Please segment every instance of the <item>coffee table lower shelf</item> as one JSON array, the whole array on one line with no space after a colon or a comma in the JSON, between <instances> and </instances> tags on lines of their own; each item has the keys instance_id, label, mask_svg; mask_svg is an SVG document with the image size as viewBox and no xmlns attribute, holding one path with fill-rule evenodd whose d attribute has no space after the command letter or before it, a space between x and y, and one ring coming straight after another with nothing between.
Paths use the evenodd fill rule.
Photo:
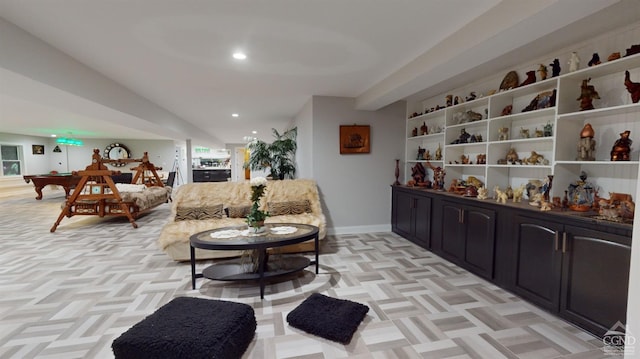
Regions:
<instances>
[{"instance_id":1,"label":"coffee table lower shelf","mask_svg":"<svg viewBox=\"0 0 640 359\"><path fill-rule=\"evenodd\" d=\"M202 272L202 276L207 279L226 281L259 280L262 278L269 278L276 277L296 272L308 267L311 263L310 259L302 256L285 256L282 258L274 259L267 264L267 270L262 273L262 277L259 272L253 272L253 263L246 263L246 258L243 262L240 258L214 264L206 268Z\"/></svg>"}]
</instances>

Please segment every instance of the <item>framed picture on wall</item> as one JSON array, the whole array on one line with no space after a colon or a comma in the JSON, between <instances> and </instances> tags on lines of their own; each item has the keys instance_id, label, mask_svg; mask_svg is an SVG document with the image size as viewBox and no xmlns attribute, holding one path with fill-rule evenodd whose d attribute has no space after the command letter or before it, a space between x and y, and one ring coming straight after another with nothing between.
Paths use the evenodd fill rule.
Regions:
<instances>
[{"instance_id":1,"label":"framed picture on wall","mask_svg":"<svg viewBox=\"0 0 640 359\"><path fill-rule=\"evenodd\" d=\"M44 155L44 145L32 145L32 154L35 155Z\"/></svg>"},{"instance_id":2,"label":"framed picture on wall","mask_svg":"<svg viewBox=\"0 0 640 359\"><path fill-rule=\"evenodd\" d=\"M370 125L340 125L340 154L355 154L370 153Z\"/></svg>"}]
</instances>

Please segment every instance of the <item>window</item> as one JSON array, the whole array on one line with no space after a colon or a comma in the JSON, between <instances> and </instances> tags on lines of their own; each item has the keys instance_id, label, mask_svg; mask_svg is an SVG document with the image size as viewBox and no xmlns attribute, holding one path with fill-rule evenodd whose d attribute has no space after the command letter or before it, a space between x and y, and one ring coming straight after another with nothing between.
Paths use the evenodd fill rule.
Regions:
<instances>
[{"instance_id":1,"label":"window","mask_svg":"<svg viewBox=\"0 0 640 359\"><path fill-rule=\"evenodd\" d=\"M2 162L2 176L14 176L21 175L22 165L22 146L10 145L0 145L0 155Z\"/></svg>"}]
</instances>

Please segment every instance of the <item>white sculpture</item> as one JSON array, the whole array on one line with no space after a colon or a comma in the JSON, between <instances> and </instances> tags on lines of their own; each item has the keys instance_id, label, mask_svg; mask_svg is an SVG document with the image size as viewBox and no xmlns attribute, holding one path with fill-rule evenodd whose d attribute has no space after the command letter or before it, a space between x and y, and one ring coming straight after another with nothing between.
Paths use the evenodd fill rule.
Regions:
<instances>
[{"instance_id":1,"label":"white sculpture","mask_svg":"<svg viewBox=\"0 0 640 359\"><path fill-rule=\"evenodd\" d=\"M579 69L580 59L576 52L572 52L571 56L568 62L569 68L569 72L573 72L578 70Z\"/></svg>"}]
</instances>

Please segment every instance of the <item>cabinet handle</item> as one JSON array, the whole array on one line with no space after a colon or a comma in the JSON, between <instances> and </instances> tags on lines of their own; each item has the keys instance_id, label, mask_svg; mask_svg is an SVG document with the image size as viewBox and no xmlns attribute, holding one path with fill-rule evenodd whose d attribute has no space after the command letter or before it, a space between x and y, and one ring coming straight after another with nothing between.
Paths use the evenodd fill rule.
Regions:
<instances>
[{"instance_id":1,"label":"cabinet handle","mask_svg":"<svg viewBox=\"0 0 640 359\"><path fill-rule=\"evenodd\" d=\"M567 233L565 232L563 232L562 247L562 253L564 253L566 252L567 240Z\"/></svg>"},{"instance_id":2,"label":"cabinet handle","mask_svg":"<svg viewBox=\"0 0 640 359\"><path fill-rule=\"evenodd\" d=\"M464 224L464 219L465 221L464 215L464 211L463 209L459 209L459 222L460 224Z\"/></svg>"},{"instance_id":3,"label":"cabinet handle","mask_svg":"<svg viewBox=\"0 0 640 359\"><path fill-rule=\"evenodd\" d=\"M554 250L557 251L559 250L559 231L556 230L555 232L554 241Z\"/></svg>"}]
</instances>

